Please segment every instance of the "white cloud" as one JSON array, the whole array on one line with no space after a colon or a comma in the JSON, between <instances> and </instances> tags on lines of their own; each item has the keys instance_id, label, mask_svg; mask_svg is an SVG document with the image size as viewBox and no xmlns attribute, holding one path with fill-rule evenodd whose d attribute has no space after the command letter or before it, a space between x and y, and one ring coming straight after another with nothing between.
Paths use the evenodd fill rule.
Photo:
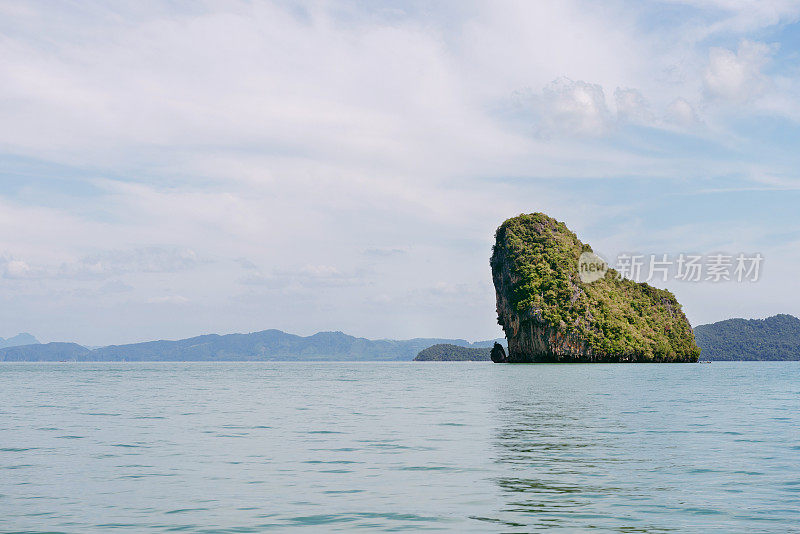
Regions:
<instances>
[{"instance_id":1,"label":"white cloud","mask_svg":"<svg viewBox=\"0 0 800 534\"><path fill-rule=\"evenodd\" d=\"M639 90L631 88L617 88L614 93L618 120L641 124L649 124L654 122L654 116L646 100Z\"/></svg>"},{"instance_id":2,"label":"white cloud","mask_svg":"<svg viewBox=\"0 0 800 534\"><path fill-rule=\"evenodd\" d=\"M117 279L118 280L110 280L102 285L98 290L99 293L103 294L110 294L123 293L131 291L135 288L121 280Z\"/></svg>"},{"instance_id":3,"label":"white cloud","mask_svg":"<svg viewBox=\"0 0 800 534\"><path fill-rule=\"evenodd\" d=\"M328 265L305 265L305 266L284 270L275 270L269 273L264 273L260 270L250 272L237 280L245 286L262 286L274 291L278 291L286 293L294 293L311 291L326 288L334 288L360 286L365 284L363 271L348 273L344 273L334 266Z\"/></svg>"},{"instance_id":4,"label":"white cloud","mask_svg":"<svg viewBox=\"0 0 800 534\"><path fill-rule=\"evenodd\" d=\"M371 247L364 250L364 254L369 256L380 257L389 257L401 255L406 254L410 251L403 247Z\"/></svg>"},{"instance_id":5,"label":"white cloud","mask_svg":"<svg viewBox=\"0 0 800 534\"><path fill-rule=\"evenodd\" d=\"M3 276L12 279L22 279L36 277L37 273L25 261L17 259L2 259L0 263L3 269Z\"/></svg>"},{"instance_id":6,"label":"white cloud","mask_svg":"<svg viewBox=\"0 0 800 534\"><path fill-rule=\"evenodd\" d=\"M129 250L113 250L101 251L87 256L74 263L65 263L61 265L56 276L80 278L102 278L131 272L144 273L168 273L181 271L193 268L200 263L196 253L192 249L174 247L151 246Z\"/></svg>"},{"instance_id":7,"label":"white cloud","mask_svg":"<svg viewBox=\"0 0 800 534\"><path fill-rule=\"evenodd\" d=\"M307 265L299 270L300 275L312 278L338 278L342 276L342 274L336 267L328 265Z\"/></svg>"},{"instance_id":8,"label":"white cloud","mask_svg":"<svg viewBox=\"0 0 800 534\"><path fill-rule=\"evenodd\" d=\"M693 106L686 100L682 98L677 98L668 105L666 112L666 118L667 122L670 122L682 127L690 127L698 123L699 119Z\"/></svg>"},{"instance_id":9,"label":"white cloud","mask_svg":"<svg viewBox=\"0 0 800 534\"><path fill-rule=\"evenodd\" d=\"M453 335L491 338L496 332L487 262L494 228L505 216L542 209L587 229L594 212L608 217L653 207L631 202L609 182L609 199L590 198L571 180L629 176L651 180L693 178L736 172L743 163L730 159L680 154L669 158L671 135L698 134L707 144L727 148L736 136L724 128L729 106L713 104L744 96L778 113L798 100L793 75L763 86L768 70L756 42L710 60L707 42L738 42L737 23L760 31L793 15L788 4L720 2L699 7L712 13L674 25L647 25L659 13L652 5L579 2L479 2L386 13L357 4L300 3L293 6L258 1L220 4L145 4L21 6L1 6L0 75L0 146L9 159L41 163L0 182L0 243L10 254L0 268L4 319L15 330L33 329L30 323L49 323L52 338L100 333L93 343L129 341L125 336L168 337L229 329L345 330L371 336ZM167 307L143 306L154 295L181 295L189 299L179 319ZM524 109L507 109L512 94L525 86L536 89L525 96ZM655 143L630 124L664 129ZM765 172L785 173L791 162L764 162ZM124 327L112 322L123 305L128 310ZM380 300L388 310L359 305Z\"/></svg>"},{"instance_id":10,"label":"white cloud","mask_svg":"<svg viewBox=\"0 0 800 534\"><path fill-rule=\"evenodd\" d=\"M674 3L690 5L702 9L714 11L717 17L704 26L704 34L728 32L748 32L780 24L780 23L796 21L800 12L800 6L795 0L761 0L757 1L743 0L666 0Z\"/></svg>"},{"instance_id":11,"label":"white cloud","mask_svg":"<svg viewBox=\"0 0 800 534\"><path fill-rule=\"evenodd\" d=\"M186 297L179 295L168 295L166 296L161 296L148 298L146 301L149 304L186 304L191 300Z\"/></svg>"},{"instance_id":12,"label":"white cloud","mask_svg":"<svg viewBox=\"0 0 800 534\"><path fill-rule=\"evenodd\" d=\"M151 246L128 250L109 250L97 252L74 261L64 262L57 266L44 264L32 266L26 261L9 257L0 258L0 265L6 278L19 279L69 279L84 280L103 279L127 273L173 273L187 270L195 267L201 263L195 252L189 249L176 247Z\"/></svg>"},{"instance_id":13,"label":"white cloud","mask_svg":"<svg viewBox=\"0 0 800 534\"><path fill-rule=\"evenodd\" d=\"M775 48L766 44L744 40L740 42L736 52L727 49L715 47L710 49L709 54L708 66L704 75L705 90L712 97L727 100L737 103L743 103L761 94L768 84L768 78L762 73L762 69L768 62Z\"/></svg>"},{"instance_id":14,"label":"white cloud","mask_svg":"<svg viewBox=\"0 0 800 534\"><path fill-rule=\"evenodd\" d=\"M594 84L579 80L575 81L563 77L557 79L545 86L537 103L541 122L541 130L546 133L561 133L575 135L599 135L606 132L610 123L610 114L606 104L605 95L602 87L598 84Z\"/></svg>"}]
</instances>

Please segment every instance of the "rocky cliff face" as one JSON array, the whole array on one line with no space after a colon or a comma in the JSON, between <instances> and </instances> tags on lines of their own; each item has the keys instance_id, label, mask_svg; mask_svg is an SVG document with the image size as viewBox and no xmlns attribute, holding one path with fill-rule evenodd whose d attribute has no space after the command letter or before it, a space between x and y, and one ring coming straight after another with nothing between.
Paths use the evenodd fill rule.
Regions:
<instances>
[{"instance_id":1,"label":"rocky cliff face","mask_svg":"<svg viewBox=\"0 0 800 534\"><path fill-rule=\"evenodd\" d=\"M491 349L490 356L491 361L495 363L507 363L507 356L505 351L502 345L496 342L495 341L493 348Z\"/></svg>"},{"instance_id":2,"label":"rocky cliff face","mask_svg":"<svg viewBox=\"0 0 800 534\"><path fill-rule=\"evenodd\" d=\"M691 327L675 297L668 291L623 279L612 269L592 283L581 282L578 271L578 260L582 252L591 252L591 247L583 243L563 224L543 214L538 213L516 217L506 221L497 229L491 264L496 294L498 322L503 328L508 342L507 362L589 362L640 361L662 362L697 361L700 352L695 343Z\"/></svg>"}]
</instances>

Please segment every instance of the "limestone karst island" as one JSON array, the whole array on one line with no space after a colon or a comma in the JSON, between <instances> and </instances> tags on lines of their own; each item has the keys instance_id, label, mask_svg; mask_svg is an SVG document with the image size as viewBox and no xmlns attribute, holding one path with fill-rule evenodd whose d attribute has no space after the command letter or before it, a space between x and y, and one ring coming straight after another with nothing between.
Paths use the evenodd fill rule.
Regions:
<instances>
[{"instance_id":1,"label":"limestone karst island","mask_svg":"<svg viewBox=\"0 0 800 534\"><path fill-rule=\"evenodd\" d=\"M508 342L508 354L501 349L492 351L492 360L498 363L563 362L697 362L700 353L691 326L672 292L622 278L612 268L594 282L582 282L578 270L580 254L593 251L561 222L540 212L507 219L497 230L491 261L491 266L496 295L498 322L502 327Z\"/></svg>"}]
</instances>

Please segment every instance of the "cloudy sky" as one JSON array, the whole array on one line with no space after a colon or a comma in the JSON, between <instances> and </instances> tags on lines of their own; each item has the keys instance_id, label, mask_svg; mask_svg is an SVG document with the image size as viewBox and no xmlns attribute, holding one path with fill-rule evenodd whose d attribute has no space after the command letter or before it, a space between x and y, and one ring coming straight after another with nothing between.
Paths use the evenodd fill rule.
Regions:
<instances>
[{"instance_id":1,"label":"cloudy sky","mask_svg":"<svg viewBox=\"0 0 800 534\"><path fill-rule=\"evenodd\" d=\"M798 274L800 256L800 5L793 1L696 0L653 2L466 2L446 2L116 2L1 2L0 16L0 337L27 330L42 339L102 344L276 328L303 335L333 329L371 338L433 336L485 339L499 335L488 261L495 228L507 217L541 210L563 221L612 262L619 253L762 253L764 267L758 283L654 282L675 292L692 323L800 312Z\"/></svg>"}]
</instances>

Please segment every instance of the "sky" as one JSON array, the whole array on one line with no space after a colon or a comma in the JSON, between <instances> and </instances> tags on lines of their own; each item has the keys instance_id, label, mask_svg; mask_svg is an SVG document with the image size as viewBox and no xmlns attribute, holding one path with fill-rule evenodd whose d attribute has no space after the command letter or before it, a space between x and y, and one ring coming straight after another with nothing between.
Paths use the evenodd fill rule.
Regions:
<instances>
[{"instance_id":1,"label":"sky","mask_svg":"<svg viewBox=\"0 0 800 534\"><path fill-rule=\"evenodd\" d=\"M478 2L432 2L92 2L0 2L0 337L28 331L43 341L69 341L97 345L275 328L303 335L334 329L369 338L455 337L473 340L499 337L489 261L495 228L504 220L521 213L544 212L565 223L613 265L619 254L762 254L758 281L651 281L674 292L693 326L734 317L759 318L781 313L800 315L800 24L800 2L773 0Z\"/></svg>"}]
</instances>

